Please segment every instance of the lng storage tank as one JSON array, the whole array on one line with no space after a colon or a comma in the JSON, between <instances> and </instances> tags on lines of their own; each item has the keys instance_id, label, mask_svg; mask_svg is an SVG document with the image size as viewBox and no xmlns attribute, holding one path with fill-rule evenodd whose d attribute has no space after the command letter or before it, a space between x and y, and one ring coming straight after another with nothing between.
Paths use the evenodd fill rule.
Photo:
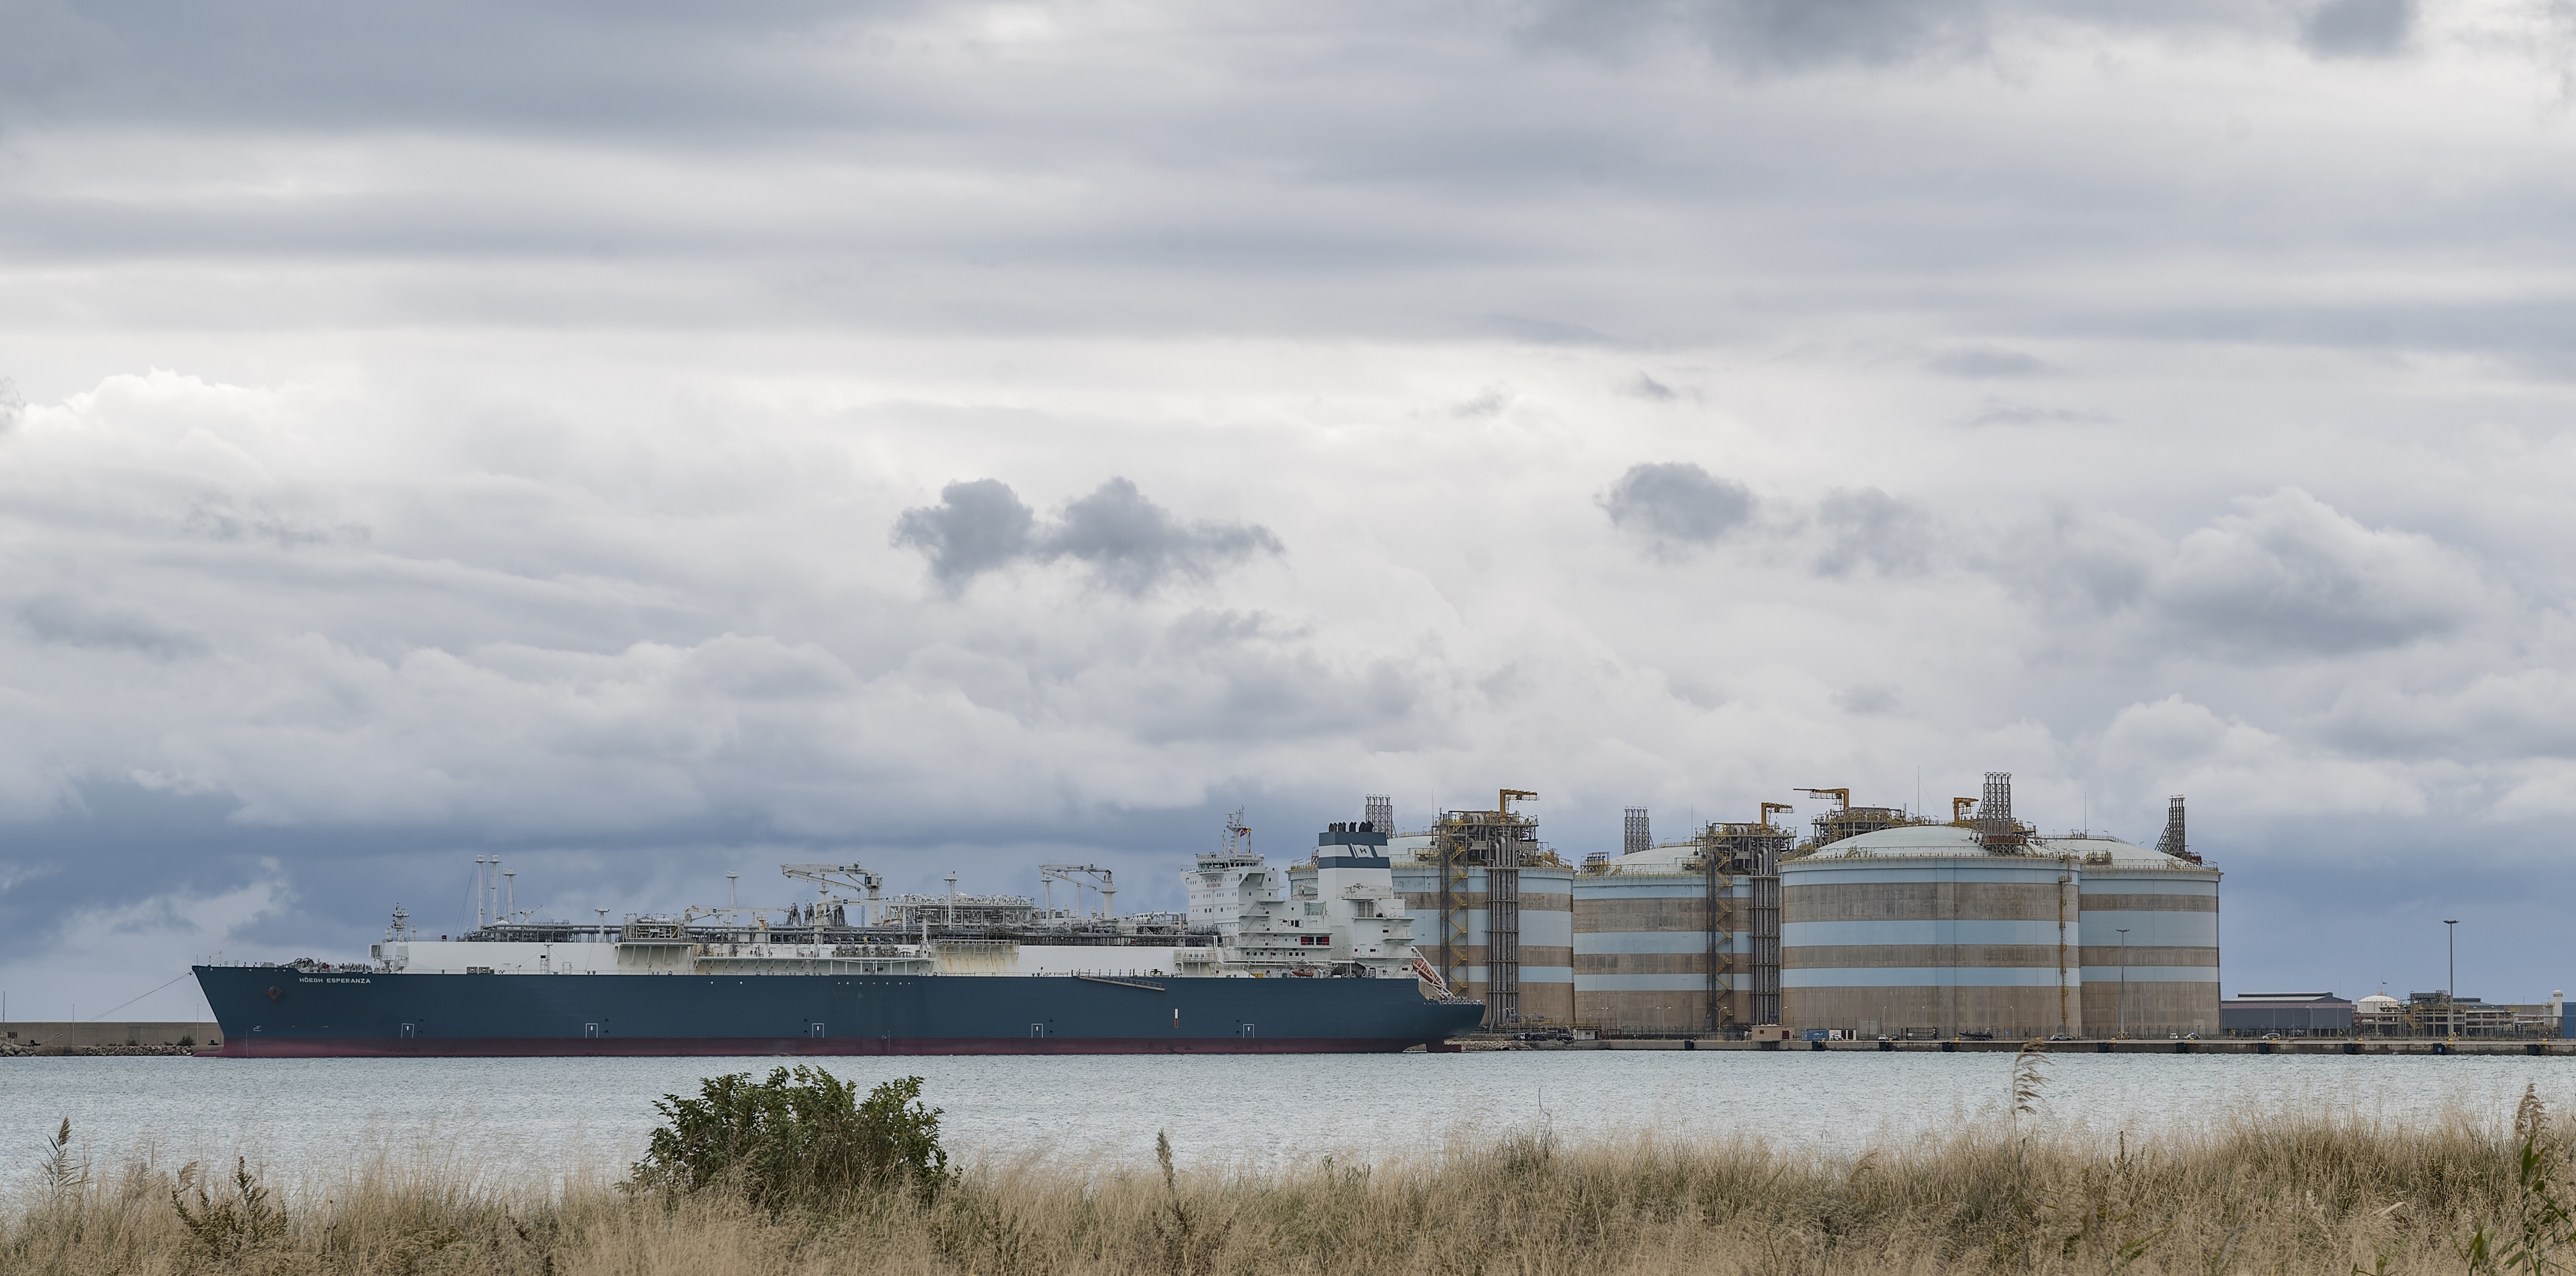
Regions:
<instances>
[{"instance_id":1,"label":"lng storage tank","mask_svg":"<svg viewBox=\"0 0 2576 1276\"><path fill-rule=\"evenodd\" d=\"M1462 994L1486 1002L1488 1030L1571 1028L1639 1035L1836 1033L1865 1038L2180 1036L2219 1028L2219 872L2187 848L2181 798L2171 799L2165 831L2152 848L2093 831L2044 836L2012 816L2010 775L1989 772L1980 798L1954 800L1946 823L1897 808L1852 806L1848 789L1805 790L1834 802L1804 839L1772 818L1790 806L1766 802L1753 823L1709 823L1684 840L1655 843L1642 810L1630 810L1623 852L1569 865L1537 839L1536 822L1514 805L1535 795L1504 789L1491 811L1443 811L1429 831L1391 837L1386 850L1422 955ZM1384 798L1370 799L1376 827L1389 827Z\"/></svg>"}]
</instances>

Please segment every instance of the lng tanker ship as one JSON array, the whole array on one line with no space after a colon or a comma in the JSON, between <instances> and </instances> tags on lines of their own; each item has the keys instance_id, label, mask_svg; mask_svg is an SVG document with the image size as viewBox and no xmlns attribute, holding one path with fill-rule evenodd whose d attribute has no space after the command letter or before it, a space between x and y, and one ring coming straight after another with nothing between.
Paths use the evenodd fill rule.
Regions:
<instances>
[{"instance_id":1,"label":"lng tanker ship","mask_svg":"<svg viewBox=\"0 0 2576 1276\"><path fill-rule=\"evenodd\" d=\"M1048 897L957 895L952 873L947 894L881 897L879 876L859 864L782 866L786 876L814 886L813 900L779 906L722 905L585 923L539 921L500 898L500 878L477 867L477 929L456 939L423 937L401 910L366 962L195 967L195 973L224 1034L223 1056L907 1054L1398 1051L1476 1028L1483 1004L1455 997L1413 949L1413 919L1391 881L1385 832L1362 823L1332 825L1309 863L1282 871L1252 852L1240 818L1229 821L1224 847L1183 871L1190 911L1117 916L1112 875L1090 865L1047 865ZM1052 907L1056 881L1075 885L1073 909ZM1100 888L1101 910L1082 912L1084 882Z\"/></svg>"}]
</instances>

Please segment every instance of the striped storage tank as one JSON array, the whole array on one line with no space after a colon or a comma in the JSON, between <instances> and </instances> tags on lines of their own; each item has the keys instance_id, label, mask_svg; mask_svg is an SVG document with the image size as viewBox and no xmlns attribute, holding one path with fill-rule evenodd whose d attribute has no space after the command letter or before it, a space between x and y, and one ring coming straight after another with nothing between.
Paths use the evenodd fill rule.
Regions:
<instances>
[{"instance_id":1,"label":"striped storage tank","mask_svg":"<svg viewBox=\"0 0 2576 1276\"><path fill-rule=\"evenodd\" d=\"M1572 901L1573 870L1560 864L1530 864L1517 870L1519 879L1518 938L1519 1022L1488 1024L1489 1028L1569 1026L1575 1019ZM1429 838L1403 835L1388 843L1394 884L1415 919L1414 934L1417 951L1436 968L1440 963L1445 921L1439 908L1441 866L1429 859ZM1467 926L1464 948L1465 982L1455 992L1491 1003L1488 922L1490 902L1486 868L1469 867L1462 900Z\"/></svg>"},{"instance_id":2,"label":"striped storage tank","mask_svg":"<svg viewBox=\"0 0 2576 1276\"><path fill-rule=\"evenodd\" d=\"M1792 1028L1841 1029L1866 1037L1949 1037L1968 1034L2013 1038L2083 1034L2088 1010L2082 995L2080 896L2077 865L2035 846L2005 854L1984 851L1975 828L1924 824L1865 833L1782 863L1782 1023Z\"/></svg>"},{"instance_id":3,"label":"striped storage tank","mask_svg":"<svg viewBox=\"0 0 2576 1276\"><path fill-rule=\"evenodd\" d=\"M1582 1027L1629 1033L1699 1033L1748 1019L1750 975L1749 878L1722 877L1714 946L1708 879L1695 867L1701 850L1695 841L1656 846L1617 858L1573 878L1574 1017ZM1716 1000L1712 1006L1711 947L1716 947Z\"/></svg>"},{"instance_id":4,"label":"striped storage tank","mask_svg":"<svg viewBox=\"0 0 2576 1276\"><path fill-rule=\"evenodd\" d=\"M2212 1034L2219 1030L2219 870L2105 835L2043 839L2044 845L2077 861L2081 880L2081 931L2085 1022L2094 1037L2126 1035L2164 1037L2192 1033Z\"/></svg>"}]
</instances>

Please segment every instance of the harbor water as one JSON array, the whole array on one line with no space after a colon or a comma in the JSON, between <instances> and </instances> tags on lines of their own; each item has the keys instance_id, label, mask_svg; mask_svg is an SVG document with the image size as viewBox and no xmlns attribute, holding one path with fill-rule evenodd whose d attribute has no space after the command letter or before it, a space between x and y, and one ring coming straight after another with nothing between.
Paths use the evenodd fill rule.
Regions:
<instances>
[{"instance_id":1,"label":"harbor water","mask_svg":"<svg viewBox=\"0 0 2576 1276\"><path fill-rule=\"evenodd\" d=\"M822 1060L833 1073L863 1083L919 1074L927 1102L942 1108L951 1148L970 1159L1075 1158L1095 1166L1148 1165L1160 1131L1185 1165L1251 1167L1320 1160L1380 1162L1542 1128L1565 1140L1753 1136L1834 1156L2004 1116L2011 1055L1511 1051L1446 1055L970 1057ZM252 1059L45 1057L0 1060L0 1144L28 1154L67 1117L79 1144L103 1164L147 1145L168 1158L249 1157L289 1180L379 1157L519 1176L615 1171L640 1153L661 1095L693 1092L702 1076L782 1066L784 1059ZM2248 1115L2336 1114L2392 1121L2506 1120L2527 1082L2556 1108L2576 1099L2576 1058L2065 1055L2047 1057L2043 1121L2069 1132L2150 1134Z\"/></svg>"}]
</instances>

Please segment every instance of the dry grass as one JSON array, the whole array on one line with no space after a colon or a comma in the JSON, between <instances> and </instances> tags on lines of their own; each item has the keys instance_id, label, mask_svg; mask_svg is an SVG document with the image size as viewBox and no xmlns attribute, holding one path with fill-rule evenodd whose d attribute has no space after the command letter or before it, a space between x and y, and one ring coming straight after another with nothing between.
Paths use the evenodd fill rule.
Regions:
<instances>
[{"instance_id":1,"label":"dry grass","mask_svg":"<svg viewBox=\"0 0 2576 1276\"><path fill-rule=\"evenodd\" d=\"M142 1155L110 1173L25 1177L0 1214L0 1270L16 1276L214 1272L631 1274L694 1273L1170 1273L1180 1276L1319 1273L1942 1272L2334 1273L2476 1270L2469 1251L2483 1232L2495 1267L2523 1236L2559 1228L2536 1203L2567 1200L2565 1146L2542 1134L2539 1179L2522 1173L2522 1144L2499 1116L2410 1129L2369 1121L2242 1120L2148 1140L2087 1141L1974 1132L1831 1159L1751 1141L1675 1144L1644 1139L1573 1147L1528 1137L1403 1165L1179 1174L1152 1168L1091 1173L1057 1161L975 1167L933 1203L886 1195L823 1214L764 1215L721 1190L677 1198L629 1194L600 1179L517 1188L435 1170L368 1169L280 1204L262 1225L229 1165L186 1173ZM203 1220L232 1206L230 1231Z\"/></svg>"}]
</instances>

